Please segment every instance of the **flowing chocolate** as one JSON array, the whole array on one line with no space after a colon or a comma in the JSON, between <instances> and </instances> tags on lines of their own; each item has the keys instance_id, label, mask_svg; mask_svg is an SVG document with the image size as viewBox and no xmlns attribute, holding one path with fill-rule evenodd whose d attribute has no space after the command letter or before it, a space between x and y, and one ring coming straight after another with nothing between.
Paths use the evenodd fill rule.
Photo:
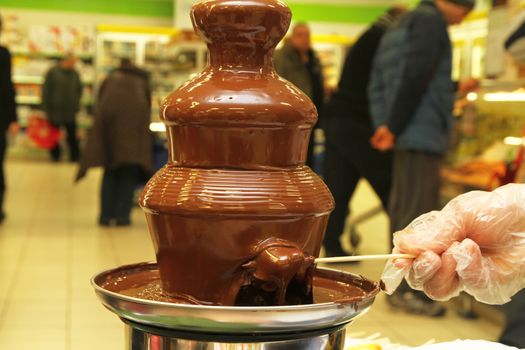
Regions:
<instances>
[{"instance_id":1,"label":"flowing chocolate","mask_svg":"<svg viewBox=\"0 0 525 350\"><path fill-rule=\"evenodd\" d=\"M328 216L334 206L333 198L321 179L304 165L311 129L317 120L315 106L303 93L275 73L271 59L275 47L288 29L291 16L290 11L283 3L273 0L206 0L192 6L192 20L196 31L209 46L209 63L202 73L167 97L161 108L161 116L167 127L170 155L168 164L151 179L144 190L140 203L145 211L159 266L163 291L172 298L192 302L226 305L257 305L259 299L274 304L285 304L290 283L307 296L311 291L311 268L314 260L319 254Z\"/></svg>"},{"instance_id":2,"label":"flowing chocolate","mask_svg":"<svg viewBox=\"0 0 525 350\"><path fill-rule=\"evenodd\" d=\"M312 256L305 256L304 252L296 245L280 239L270 238L259 245L256 256L250 259L250 261L242 266L248 273L250 277L252 286L260 287L263 291L276 294L273 304L278 305L285 305L287 291L292 281L296 280L304 286L302 294L307 295L311 293L311 276L314 266L315 258Z\"/></svg>"}]
</instances>

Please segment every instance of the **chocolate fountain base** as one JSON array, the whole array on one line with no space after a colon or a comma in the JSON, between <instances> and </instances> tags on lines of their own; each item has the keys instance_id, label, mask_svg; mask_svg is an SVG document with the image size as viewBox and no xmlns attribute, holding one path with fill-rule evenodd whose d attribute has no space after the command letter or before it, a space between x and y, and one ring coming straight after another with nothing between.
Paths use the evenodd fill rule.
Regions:
<instances>
[{"instance_id":1,"label":"chocolate fountain base","mask_svg":"<svg viewBox=\"0 0 525 350\"><path fill-rule=\"evenodd\" d=\"M277 334L242 334L238 335L232 334L208 334L184 331L184 332L148 326L124 320L126 324L127 337L125 350L147 350L151 349L174 350L243 350L247 349L254 350L343 350L345 341L345 325L314 331Z\"/></svg>"},{"instance_id":2,"label":"chocolate fountain base","mask_svg":"<svg viewBox=\"0 0 525 350\"><path fill-rule=\"evenodd\" d=\"M181 304L143 299L132 296L159 282L158 266L153 263L142 263L118 268L100 273L92 279L92 284L103 305L116 314L123 320L127 328L127 350L161 349L166 350L240 350L244 349L259 350L344 350L345 326L370 308L379 289L376 284L356 275L328 269L319 268L314 272L313 289L314 304L289 306L261 307L231 307Z\"/></svg>"},{"instance_id":3,"label":"chocolate fountain base","mask_svg":"<svg viewBox=\"0 0 525 350\"><path fill-rule=\"evenodd\" d=\"M173 330L208 334L233 334L237 336L243 334L286 334L313 331L344 325L369 310L379 290L377 284L353 274L318 267L314 274L313 286L314 304L287 306L257 307L215 306L182 304L141 299L129 295L160 279L156 263L142 263L121 267L100 273L92 279L92 284L103 305L123 319L129 321L147 326Z\"/></svg>"}]
</instances>

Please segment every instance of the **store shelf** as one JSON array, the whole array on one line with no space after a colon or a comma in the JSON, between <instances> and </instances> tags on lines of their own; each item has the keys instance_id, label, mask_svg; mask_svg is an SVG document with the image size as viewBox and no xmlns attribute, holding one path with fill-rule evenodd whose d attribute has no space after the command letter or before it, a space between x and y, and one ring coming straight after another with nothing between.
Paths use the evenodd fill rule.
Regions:
<instances>
[{"instance_id":1,"label":"store shelf","mask_svg":"<svg viewBox=\"0 0 525 350\"><path fill-rule=\"evenodd\" d=\"M27 84L42 85L44 82L44 77L42 76L19 75L18 75L14 75L16 76L13 76L13 82L16 84ZM84 85L92 85L94 81L90 80L85 80L81 82Z\"/></svg>"},{"instance_id":2,"label":"store shelf","mask_svg":"<svg viewBox=\"0 0 525 350\"><path fill-rule=\"evenodd\" d=\"M485 79L480 81L481 88L488 90L504 90L508 92L512 92L514 90L525 87L525 80L521 79L511 80L497 80Z\"/></svg>"},{"instance_id":3,"label":"store shelf","mask_svg":"<svg viewBox=\"0 0 525 350\"><path fill-rule=\"evenodd\" d=\"M17 96L16 99L16 103L20 105L37 105L41 104L41 98L37 96Z\"/></svg>"},{"instance_id":4,"label":"store shelf","mask_svg":"<svg viewBox=\"0 0 525 350\"><path fill-rule=\"evenodd\" d=\"M13 83L18 84L32 84L39 85L43 84L44 80L44 77L40 76L28 76L16 75L14 76L13 77Z\"/></svg>"},{"instance_id":5,"label":"store shelf","mask_svg":"<svg viewBox=\"0 0 525 350\"><path fill-rule=\"evenodd\" d=\"M34 58L62 58L66 56L66 53L62 52L44 51L14 51L10 53L14 56L24 56ZM94 55L90 53L79 53L75 56L82 60L92 60L94 57Z\"/></svg>"},{"instance_id":6,"label":"store shelf","mask_svg":"<svg viewBox=\"0 0 525 350\"><path fill-rule=\"evenodd\" d=\"M331 34L316 34L312 35L312 41L320 43L331 44L347 46L351 44L355 41L355 38L351 38L345 35Z\"/></svg>"},{"instance_id":7,"label":"store shelf","mask_svg":"<svg viewBox=\"0 0 525 350\"><path fill-rule=\"evenodd\" d=\"M152 98L152 122L159 122L160 108L163 99L172 91L181 85L191 77L201 71L206 63L206 46L201 41L173 41L173 35L177 32L172 28L151 28L120 26L98 26L96 61L95 85L99 86L111 71L119 65L119 57L129 57L139 66L150 73L150 78Z\"/></svg>"},{"instance_id":8,"label":"store shelf","mask_svg":"<svg viewBox=\"0 0 525 350\"><path fill-rule=\"evenodd\" d=\"M37 96L17 96L16 99L16 103L20 105L40 105L42 101L41 102L41 97ZM90 106L93 102L89 99L83 99L82 101L82 105L85 106Z\"/></svg>"},{"instance_id":9,"label":"store shelf","mask_svg":"<svg viewBox=\"0 0 525 350\"><path fill-rule=\"evenodd\" d=\"M177 34L180 30L174 28L143 26L117 25L106 24L100 24L96 26L99 33L103 32L110 33L125 33L139 35L158 35L173 36Z\"/></svg>"}]
</instances>

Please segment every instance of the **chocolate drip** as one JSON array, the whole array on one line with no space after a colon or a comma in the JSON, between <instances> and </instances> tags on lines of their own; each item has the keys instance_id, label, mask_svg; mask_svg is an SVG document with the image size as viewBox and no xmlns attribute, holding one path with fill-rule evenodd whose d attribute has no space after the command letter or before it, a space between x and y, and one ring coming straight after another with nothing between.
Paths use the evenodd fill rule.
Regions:
<instances>
[{"instance_id":1,"label":"chocolate drip","mask_svg":"<svg viewBox=\"0 0 525 350\"><path fill-rule=\"evenodd\" d=\"M314 265L314 256L305 256L304 252L295 244L281 239L271 238L260 244L257 255L248 262L243 265L248 274L251 285L257 286L267 293L274 293L275 296L272 304L277 305L285 305L287 291L290 284L295 281L304 286L303 294L308 296L311 292L311 276Z\"/></svg>"}]
</instances>

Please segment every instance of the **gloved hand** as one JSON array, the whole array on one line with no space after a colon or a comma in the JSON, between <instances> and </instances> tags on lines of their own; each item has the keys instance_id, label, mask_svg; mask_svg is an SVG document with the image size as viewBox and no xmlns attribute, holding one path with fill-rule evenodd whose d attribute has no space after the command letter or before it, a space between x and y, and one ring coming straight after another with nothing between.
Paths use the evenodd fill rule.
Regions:
<instances>
[{"instance_id":1,"label":"gloved hand","mask_svg":"<svg viewBox=\"0 0 525 350\"><path fill-rule=\"evenodd\" d=\"M414 220L408 227L394 235L394 253L405 253L415 255L415 259L398 259L387 263L382 277L387 293L391 294L399 285L404 277L412 288L423 291L430 297L436 300L447 300L465 291L475 297L478 301L490 304L502 304L508 302L515 293L525 287L525 185L510 184L491 192L473 191L457 197L448 204L443 210L427 213Z\"/></svg>"}]
</instances>

